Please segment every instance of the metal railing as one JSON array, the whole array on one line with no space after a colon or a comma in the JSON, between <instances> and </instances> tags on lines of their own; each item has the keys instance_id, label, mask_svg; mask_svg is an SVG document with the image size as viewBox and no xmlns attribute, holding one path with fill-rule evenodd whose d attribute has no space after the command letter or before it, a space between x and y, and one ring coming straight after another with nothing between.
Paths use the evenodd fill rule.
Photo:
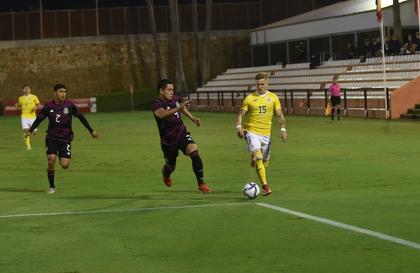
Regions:
<instances>
[{"instance_id":1,"label":"metal railing","mask_svg":"<svg viewBox=\"0 0 420 273\"><path fill-rule=\"evenodd\" d=\"M359 88L357 89L341 89L342 108L346 117L349 111L363 111L364 117L369 117L369 111L385 111L386 115L390 112L390 95L392 90L388 88ZM328 89L314 90L300 89L302 90L270 90L278 95L282 103L284 112L290 114L296 114L298 108L305 110L307 115L311 115L314 110L324 110L328 102ZM231 110L236 107L240 106L242 101L246 96L254 91L249 90L247 91L217 91L201 92L185 93L184 96L191 100L195 100L194 105L200 107L209 109L215 107L224 112L228 106ZM374 104L369 102L374 100ZM382 105L378 104L383 101Z\"/></svg>"},{"instance_id":2,"label":"metal railing","mask_svg":"<svg viewBox=\"0 0 420 273\"><path fill-rule=\"evenodd\" d=\"M139 34L151 34L149 17L146 6L132 7L116 7L112 8L104 7L94 8L94 6L90 9L46 10L38 10L22 12L0 12L0 41L53 38L81 37L86 36ZM267 1L252 0L236 3L213 3L212 31L227 30L239 30L252 29L287 17L292 14L278 14L270 16L274 10L282 10L283 3L275 0ZM157 31L162 34L171 32L169 16L169 9L167 5L156 5L154 9L156 18ZM192 32L192 5L178 5L180 32ZM198 7L199 18L198 27L199 31L205 31L205 5L201 4ZM301 12L308 11L302 7Z\"/></svg>"}]
</instances>

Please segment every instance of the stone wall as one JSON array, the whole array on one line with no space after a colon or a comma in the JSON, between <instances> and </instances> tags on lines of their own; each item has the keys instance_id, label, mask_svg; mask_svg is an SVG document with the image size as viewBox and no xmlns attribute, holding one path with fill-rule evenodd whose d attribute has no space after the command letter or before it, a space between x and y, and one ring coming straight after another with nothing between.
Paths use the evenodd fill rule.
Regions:
<instances>
[{"instance_id":1,"label":"stone wall","mask_svg":"<svg viewBox=\"0 0 420 273\"><path fill-rule=\"evenodd\" d=\"M21 93L22 84L30 84L37 95L44 99L50 98L52 94L52 86L58 82L64 83L68 88L70 97L85 97L126 90L133 83L136 88L154 87L158 79L153 39L151 35L126 35L122 36L110 36L37 40L13 42L0 42L0 98L17 98ZM250 66L250 46L249 35L247 31L236 31L232 32L212 32L211 45L212 58L211 71L212 78L223 72L228 68ZM191 33L182 33L182 51L185 71L188 84L192 91L194 87L194 66ZM167 34L160 35L164 61L170 78L175 79L175 63L170 48L171 41Z\"/></svg>"}]
</instances>

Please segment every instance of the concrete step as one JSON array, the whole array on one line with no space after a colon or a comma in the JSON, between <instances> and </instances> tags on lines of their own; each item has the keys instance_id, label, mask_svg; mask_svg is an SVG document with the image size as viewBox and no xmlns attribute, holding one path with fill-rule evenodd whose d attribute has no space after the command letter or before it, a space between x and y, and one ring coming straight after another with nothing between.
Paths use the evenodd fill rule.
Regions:
<instances>
[{"instance_id":1,"label":"concrete step","mask_svg":"<svg viewBox=\"0 0 420 273\"><path fill-rule=\"evenodd\" d=\"M406 113L411 114L415 114L420 115L420 109L412 108L414 109L408 109L408 112Z\"/></svg>"},{"instance_id":2,"label":"concrete step","mask_svg":"<svg viewBox=\"0 0 420 273\"><path fill-rule=\"evenodd\" d=\"M420 120L420 114L412 114L406 113L408 114L401 114L401 118L405 119Z\"/></svg>"}]
</instances>

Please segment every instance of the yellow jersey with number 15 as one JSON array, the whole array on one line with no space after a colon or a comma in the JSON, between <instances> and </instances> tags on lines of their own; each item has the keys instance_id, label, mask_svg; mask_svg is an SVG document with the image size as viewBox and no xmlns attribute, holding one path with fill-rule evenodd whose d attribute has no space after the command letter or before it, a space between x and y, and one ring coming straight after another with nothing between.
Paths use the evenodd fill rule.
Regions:
<instances>
[{"instance_id":1,"label":"yellow jersey with number 15","mask_svg":"<svg viewBox=\"0 0 420 273\"><path fill-rule=\"evenodd\" d=\"M255 92L247 96L244 101L241 109L248 112L248 122L244 126L244 130L252 132L256 134L270 137L271 133L272 118L275 110L281 110L281 104L277 95L271 92L267 91L262 95L258 94L258 92Z\"/></svg>"},{"instance_id":2,"label":"yellow jersey with number 15","mask_svg":"<svg viewBox=\"0 0 420 273\"><path fill-rule=\"evenodd\" d=\"M35 109L38 104L40 104L40 102L37 96L32 94L28 94L30 95L24 95L19 97L18 102L17 104L22 108L21 115L22 118L36 118L36 114Z\"/></svg>"}]
</instances>

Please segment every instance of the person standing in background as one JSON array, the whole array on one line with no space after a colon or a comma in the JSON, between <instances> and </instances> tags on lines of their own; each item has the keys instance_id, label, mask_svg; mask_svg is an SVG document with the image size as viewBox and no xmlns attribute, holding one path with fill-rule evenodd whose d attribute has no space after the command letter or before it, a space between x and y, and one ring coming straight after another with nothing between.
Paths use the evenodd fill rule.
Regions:
<instances>
[{"instance_id":1,"label":"person standing in background","mask_svg":"<svg viewBox=\"0 0 420 273\"><path fill-rule=\"evenodd\" d=\"M331 118L331 120L334 120L334 116L336 113L337 119L338 120L340 120L341 108L340 103L341 105L341 90L340 86L335 79L329 88L329 95L332 107Z\"/></svg>"}]
</instances>

